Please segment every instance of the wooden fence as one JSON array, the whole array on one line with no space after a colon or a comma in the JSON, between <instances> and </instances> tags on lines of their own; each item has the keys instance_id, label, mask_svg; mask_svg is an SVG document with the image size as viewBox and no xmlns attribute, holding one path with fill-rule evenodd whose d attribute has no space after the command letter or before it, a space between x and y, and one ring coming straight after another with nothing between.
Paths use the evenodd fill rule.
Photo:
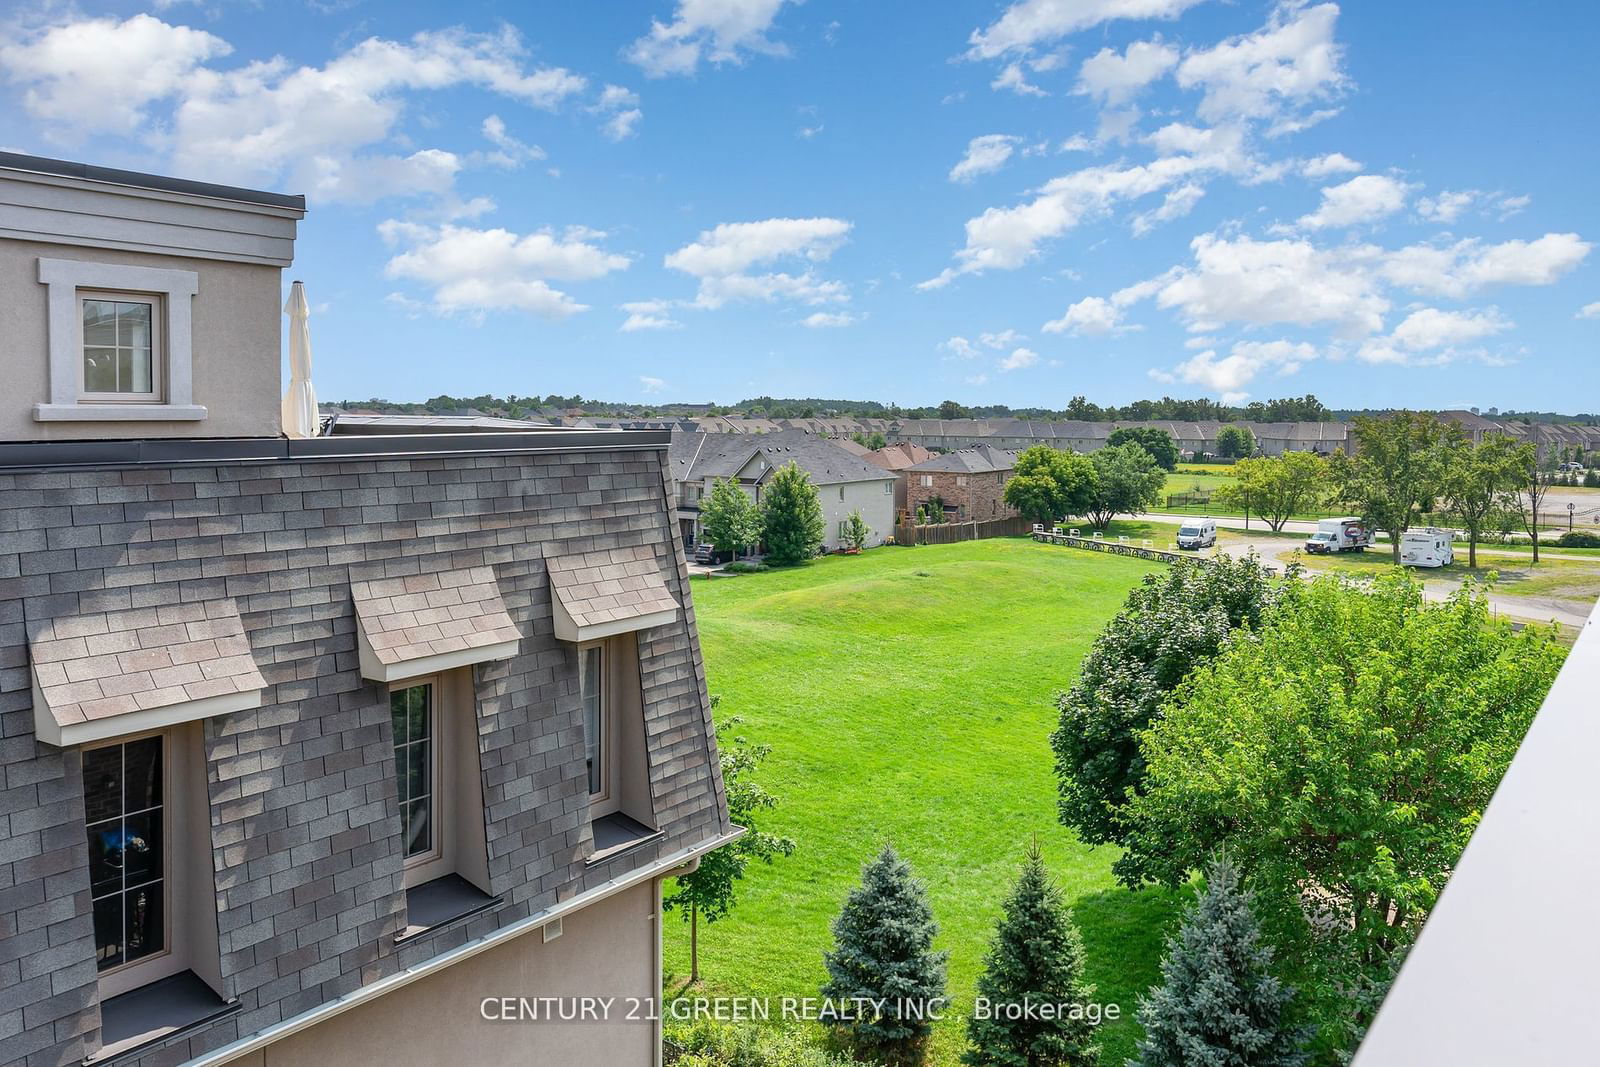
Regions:
<instances>
[{"instance_id":1,"label":"wooden fence","mask_svg":"<svg viewBox=\"0 0 1600 1067\"><path fill-rule=\"evenodd\" d=\"M903 523L895 527L896 543L903 545L930 544L947 544L980 539L1009 536L1023 536L1030 533L1032 527L1023 517L976 522L955 522L939 524L925 524Z\"/></svg>"}]
</instances>

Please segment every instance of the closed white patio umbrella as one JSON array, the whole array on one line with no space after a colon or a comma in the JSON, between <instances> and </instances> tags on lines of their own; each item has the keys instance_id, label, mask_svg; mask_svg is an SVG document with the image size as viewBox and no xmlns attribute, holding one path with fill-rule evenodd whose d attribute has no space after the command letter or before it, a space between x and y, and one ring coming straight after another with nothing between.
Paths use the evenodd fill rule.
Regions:
<instances>
[{"instance_id":1,"label":"closed white patio umbrella","mask_svg":"<svg viewBox=\"0 0 1600 1067\"><path fill-rule=\"evenodd\" d=\"M284 310L290 319L289 345L290 381L281 406L283 431L289 438L309 438L317 435L320 420L314 388L311 381L311 350L309 334L309 308L305 297L303 283L297 280L293 282Z\"/></svg>"}]
</instances>

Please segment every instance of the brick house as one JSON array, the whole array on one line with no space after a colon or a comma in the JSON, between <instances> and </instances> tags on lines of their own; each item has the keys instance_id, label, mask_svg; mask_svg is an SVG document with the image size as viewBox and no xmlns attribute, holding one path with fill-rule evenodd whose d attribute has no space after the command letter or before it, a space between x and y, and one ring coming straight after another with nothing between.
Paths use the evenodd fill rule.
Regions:
<instances>
[{"instance_id":1,"label":"brick house","mask_svg":"<svg viewBox=\"0 0 1600 1067\"><path fill-rule=\"evenodd\" d=\"M1005 504L1003 493L1019 452L980 445L946 453L903 469L902 476L906 479L907 511L914 517L919 509L935 499L942 502L946 520L975 521L1016 517L1019 513Z\"/></svg>"},{"instance_id":2,"label":"brick house","mask_svg":"<svg viewBox=\"0 0 1600 1067\"><path fill-rule=\"evenodd\" d=\"M0 406L0 1049L0 1064L657 1063L659 1023L612 1020L551 1026L489 1022L482 1006L497 997L660 996L660 884L741 832L729 823L688 581L673 539L664 431L553 429L440 434L367 424L357 433L288 440L279 432L280 300L303 199L0 154L0 365L9 388Z\"/></svg>"}]
</instances>

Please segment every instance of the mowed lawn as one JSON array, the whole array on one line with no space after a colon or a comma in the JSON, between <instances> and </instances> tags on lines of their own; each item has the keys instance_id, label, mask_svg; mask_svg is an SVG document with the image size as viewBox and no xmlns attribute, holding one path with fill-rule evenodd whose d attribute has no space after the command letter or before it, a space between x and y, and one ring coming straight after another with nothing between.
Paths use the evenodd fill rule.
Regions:
<instances>
[{"instance_id":1,"label":"mowed lawn","mask_svg":"<svg viewBox=\"0 0 1600 1067\"><path fill-rule=\"evenodd\" d=\"M1088 848L1057 822L1051 749L1055 693L1070 684L1090 643L1151 563L1009 538L953 545L874 549L858 557L829 557L806 567L693 583L711 693L720 697L719 717L740 716L737 734L773 748L757 779L782 799L765 825L798 841L794 856L750 869L733 914L700 932L704 994L813 997L826 977L821 955L831 944L829 925L865 863L887 840L903 853L927 884L949 964L953 1012L936 1032L931 1063L954 1064L964 1044L964 1024L994 920L1031 837L1037 835L1053 874L1074 906L1101 1001L1122 1005L1124 1020L1103 1030L1104 1064L1121 1064L1138 1033L1131 1015L1137 996L1156 979L1161 942L1181 903L1174 893L1120 889L1109 873L1115 850ZM667 995L681 990L688 972L688 927L674 912L664 928Z\"/></svg>"}]
</instances>

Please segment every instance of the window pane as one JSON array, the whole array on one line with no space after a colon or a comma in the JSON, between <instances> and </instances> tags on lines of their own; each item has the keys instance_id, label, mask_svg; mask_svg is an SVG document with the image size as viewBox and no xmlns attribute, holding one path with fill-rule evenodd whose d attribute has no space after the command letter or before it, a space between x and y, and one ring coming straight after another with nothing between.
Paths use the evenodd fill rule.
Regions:
<instances>
[{"instance_id":1,"label":"window pane","mask_svg":"<svg viewBox=\"0 0 1600 1067\"><path fill-rule=\"evenodd\" d=\"M120 891L123 885L124 851L121 842L123 828L121 819L118 818L88 827L87 839L92 897L98 897ZM118 924L120 938L120 918Z\"/></svg>"},{"instance_id":2,"label":"window pane","mask_svg":"<svg viewBox=\"0 0 1600 1067\"><path fill-rule=\"evenodd\" d=\"M431 837L431 800L427 798L410 801L402 820L403 824L406 856L424 855L432 850Z\"/></svg>"},{"instance_id":3,"label":"window pane","mask_svg":"<svg viewBox=\"0 0 1600 1067\"><path fill-rule=\"evenodd\" d=\"M116 307L117 311L117 344L124 347L141 348L150 348L151 324L151 305L140 303L117 303Z\"/></svg>"},{"instance_id":4,"label":"window pane","mask_svg":"<svg viewBox=\"0 0 1600 1067\"><path fill-rule=\"evenodd\" d=\"M152 364L152 350L147 347L133 349L130 354L130 377L122 381L129 391L136 393L153 393Z\"/></svg>"},{"instance_id":5,"label":"window pane","mask_svg":"<svg viewBox=\"0 0 1600 1067\"><path fill-rule=\"evenodd\" d=\"M130 816L124 820L120 836L125 885L129 888L163 877L163 843L161 839L161 810L157 810Z\"/></svg>"},{"instance_id":6,"label":"window pane","mask_svg":"<svg viewBox=\"0 0 1600 1067\"><path fill-rule=\"evenodd\" d=\"M431 736L430 710L432 687L427 685L413 687L410 691L411 695L409 706L409 740L413 742Z\"/></svg>"},{"instance_id":7,"label":"window pane","mask_svg":"<svg viewBox=\"0 0 1600 1067\"><path fill-rule=\"evenodd\" d=\"M164 943L164 883L156 882L125 893L126 959L130 961L161 951Z\"/></svg>"},{"instance_id":8,"label":"window pane","mask_svg":"<svg viewBox=\"0 0 1600 1067\"><path fill-rule=\"evenodd\" d=\"M408 746L406 765L407 786L404 795L407 799L421 797L431 794L431 744L426 742Z\"/></svg>"},{"instance_id":9,"label":"window pane","mask_svg":"<svg viewBox=\"0 0 1600 1067\"><path fill-rule=\"evenodd\" d=\"M412 691L408 689L403 689L390 692L392 723L395 746L399 747L408 741L407 730L408 719L407 710L408 695Z\"/></svg>"},{"instance_id":10,"label":"window pane","mask_svg":"<svg viewBox=\"0 0 1600 1067\"><path fill-rule=\"evenodd\" d=\"M116 391L116 350L111 348L85 348L84 367L84 387L87 392L96 393L110 393Z\"/></svg>"},{"instance_id":11,"label":"window pane","mask_svg":"<svg viewBox=\"0 0 1600 1067\"><path fill-rule=\"evenodd\" d=\"M112 346L116 344L115 302L85 299L83 306L83 320L84 340L85 346Z\"/></svg>"},{"instance_id":12,"label":"window pane","mask_svg":"<svg viewBox=\"0 0 1600 1067\"><path fill-rule=\"evenodd\" d=\"M122 746L89 749L83 753L83 774L86 822L92 824L121 815L121 772Z\"/></svg>"},{"instance_id":13,"label":"window pane","mask_svg":"<svg viewBox=\"0 0 1600 1067\"><path fill-rule=\"evenodd\" d=\"M604 780L603 759L603 715L602 648L592 647L581 651L580 683L588 788L591 795L602 793Z\"/></svg>"},{"instance_id":14,"label":"window pane","mask_svg":"<svg viewBox=\"0 0 1600 1067\"><path fill-rule=\"evenodd\" d=\"M162 738L150 737L122 746L125 754L124 811L135 812L162 804L161 775Z\"/></svg>"},{"instance_id":15,"label":"window pane","mask_svg":"<svg viewBox=\"0 0 1600 1067\"><path fill-rule=\"evenodd\" d=\"M97 967L100 971L123 963L123 934L122 895L118 893L95 902L93 906L94 927L97 950Z\"/></svg>"}]
</instances>

